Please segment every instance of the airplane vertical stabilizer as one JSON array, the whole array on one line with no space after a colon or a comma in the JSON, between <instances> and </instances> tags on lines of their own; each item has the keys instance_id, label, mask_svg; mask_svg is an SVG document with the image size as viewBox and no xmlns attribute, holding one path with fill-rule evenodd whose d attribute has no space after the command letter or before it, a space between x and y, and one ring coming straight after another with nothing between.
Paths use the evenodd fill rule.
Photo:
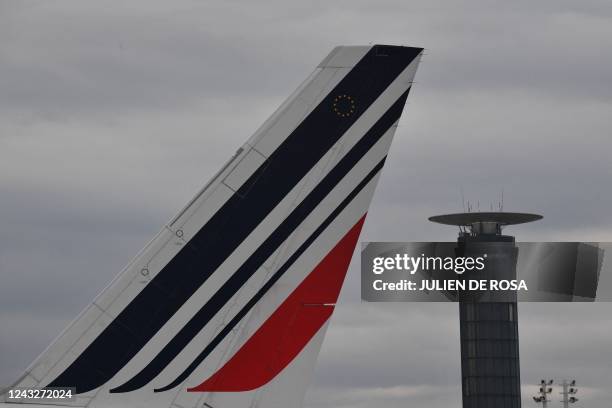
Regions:
<instances>
[{"instance_id":1,"label":"airplane vertical stabilizer","mask_svg":"<svg viewBox=\"0 0 612 408\"><path fill-rule=\"evenodd\" d=\"M65 405L99 407L109 406L199 408L296 407L300 406L370 203L420 59L422 48L376 45L335 48L315 70L212 179L159 233L28 369L13 387L74 387L78 397Z\"/></svg>"}]
</instances>

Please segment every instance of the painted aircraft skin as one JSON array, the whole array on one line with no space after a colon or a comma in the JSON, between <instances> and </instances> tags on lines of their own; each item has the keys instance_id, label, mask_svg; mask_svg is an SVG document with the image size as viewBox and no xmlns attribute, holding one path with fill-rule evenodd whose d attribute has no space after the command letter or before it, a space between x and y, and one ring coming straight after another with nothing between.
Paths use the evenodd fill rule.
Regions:
<instances>
[{"instance_id":1,"label":"painted aircraft skin","mask_svg":"<svg viewBox=\"0 0 612 408\"><path fill-rule=\"evenodd\" d=\"M0 408L14 408L23 403L41 408L61 406L88 407L150 407L202 408L300 407L379 177L422 53L422 48L378 45L336 47L196 196L187 204L30 366L10 388L74 387L75 398L43 406L32 399L0 404ZM0 399L6 402L6 392Z\"/></svg>"}]
</instances>

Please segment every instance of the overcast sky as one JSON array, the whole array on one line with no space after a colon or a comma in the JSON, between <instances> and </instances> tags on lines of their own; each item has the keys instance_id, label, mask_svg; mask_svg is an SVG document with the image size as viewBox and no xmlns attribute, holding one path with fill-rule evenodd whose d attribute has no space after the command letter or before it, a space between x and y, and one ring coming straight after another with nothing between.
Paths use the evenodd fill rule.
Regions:
<instances>
[{"instance_id":1,"label":"overcast sky","mask_svg":"<svg viewBox=\"0 0 612 408\"><path fill-rule=\"evenodd\" d=\"M10 383L119 270L214 173L335 45L381 43L418 46L427 48L363 231L363 241L453 240L457 231L426 222L429 215L461 210L461 188L468 200L484 209L497 202L503 188L505 209L543 213L543 221L511 230L522 240L612 241L612 137L612 4L608 1L300 1L132 1L110 2L0 0L0 384ZM458 308L452 304L360 304L358 264L354 261L305 402L306 407L461 407ZM612 304L520 304L521 360L524 406L532 406L531 396L540 377L577 378L584 407L609 407L611 384Z\"/></svg>"}]
</instances>

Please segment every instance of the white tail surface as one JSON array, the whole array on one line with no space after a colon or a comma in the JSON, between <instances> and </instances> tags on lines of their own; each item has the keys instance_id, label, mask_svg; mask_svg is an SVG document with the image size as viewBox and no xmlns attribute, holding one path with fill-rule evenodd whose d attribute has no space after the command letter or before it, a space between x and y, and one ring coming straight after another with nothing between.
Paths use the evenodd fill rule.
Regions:
<instances>
[{"instance_id":1,"label":"white tail surface","mask_svg":"<svg viewBox=\"0 0 612 408\"><path fill-rule=\"evenodd\" d=\"M28 369L12 388L75 387L77 398L63 405L101 407L113 406L199 408L296 407L300 406L372 197L417 68L422 48L374 45L358 47L336 47L316 69L178 215L130 263Z\"/></svg>"}]
</instances>

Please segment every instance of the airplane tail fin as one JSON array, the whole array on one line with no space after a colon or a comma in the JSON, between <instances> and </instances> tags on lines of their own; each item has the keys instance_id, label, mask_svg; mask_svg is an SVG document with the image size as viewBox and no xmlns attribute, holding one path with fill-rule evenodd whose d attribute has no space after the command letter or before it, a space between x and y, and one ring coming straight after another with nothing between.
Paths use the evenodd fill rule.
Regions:
<instances>
[{"instance_id":1,"label":"airplane tail fin","mask_svg":"<svg viewBox=\"0 0 612 408\"><path fill-rule=\"evenodd\" d=\"M66 405L223 408L228 407L299 407L340 290L375 188L416 71L422 48L377 45L335 48L316 69L177 216L167 225L27 370L13 387L75 387L77 397Z\"/></svg>"}]
</instances>

